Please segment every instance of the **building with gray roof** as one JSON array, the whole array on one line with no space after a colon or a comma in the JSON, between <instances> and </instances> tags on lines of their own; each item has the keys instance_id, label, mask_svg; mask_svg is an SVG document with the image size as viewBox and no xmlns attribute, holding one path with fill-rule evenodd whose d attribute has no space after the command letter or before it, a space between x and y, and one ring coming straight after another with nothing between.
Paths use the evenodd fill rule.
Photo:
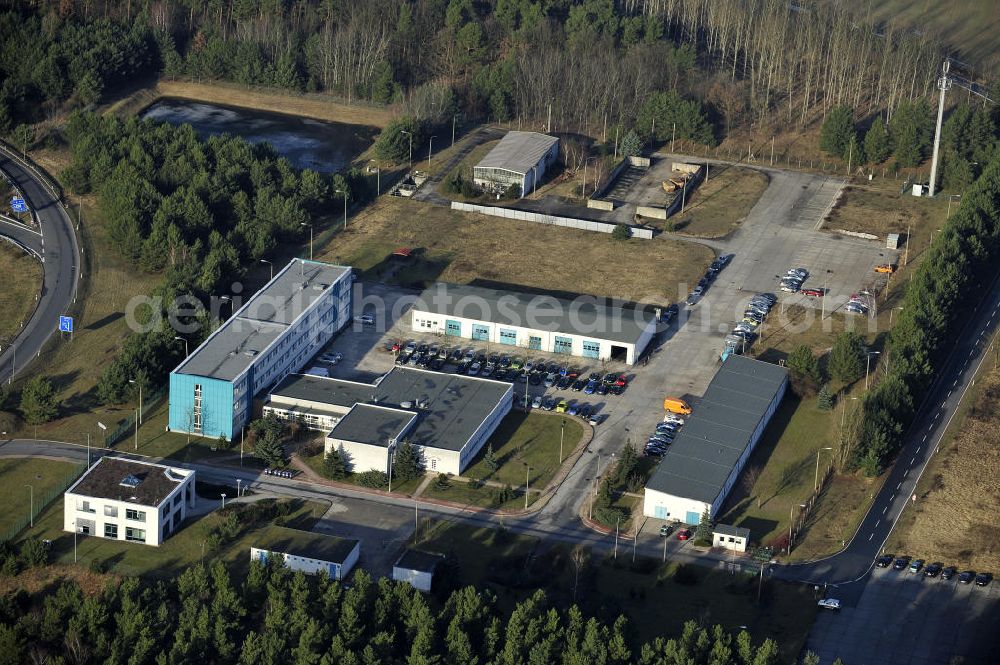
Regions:
<instances>
[{"instance_id":1,"label":"building with gray roof","mask_svg":"<svg viewBox=\"0 0 1000 665\"><path fill-rule=\"evenodd\" d=\"M495 193L505 192L513 185L519 186L521 197L536 189L548 167L554 163L558 156L559 138L535 132L509 131L498 143L473 169L474 183L488 191Z\"/></svg>"},{"instance_id":2,"label":"building with gray roof","mask_svg":"<svg viewBox=\"0 0 1000 665\"><path fill-rule=\"evenodd\" d=\"M374 385L300 374L290 375L268 395L262 411L287 420L302 422L308 427L327 431L326 450L342 451L351 470L362 471L373 469L388 472L390 458L404 439L420 449L428 470L461 474L513 405L513 386L505 382L405 367L395 367Z\"/></svg>"},{"instance_id":3,"label":"building with gray roof","mask_svg":"<svg viewBox=\"0 0 1000 665\"><path fill-rule=\"evenodd\" d=\"M573 355L599 360L616 360L630 364L636 363L655 334L658 315L655 309L633 306L614 299L585 296L572 299L499 290L475 286L438 283L423 292L410 309L411 327L416 332L442 334L526 349Z\"/></svg>"},{"instance_id":4,"label":"building with gray roof","mask_svg":"<svg viewBox=\"0 0 1000 665\"><path fill-rule=\"evenodd\" d=\"M787 388L787 371L783 367L733 354L721 366L684 426L663 457L646 486L644 502L644 515L696 524L706 508L712 517L716 515L777 408Z\"/></svg>"},{"instance_id":5,"label":"building with gray roof","mask_svg":"<svg viewBox=\"0 0 1000 665\"><path fill-rule=\"evenodd\" d=\"M301 571L307 574L325 573L332 580L343 580L350 572L359 559L360 551L360 540L346 538L272 525L255 535L250 551L251 561L259 561L265 563L272 557L277 557L283 560L286 567L293 571Z\"/></svg>"},{"instance_id":6,"label":"building with gray roof","mask_svg":"<svg viewBox=\"0 0 1000 665\"><path fill-rule=\"evenodd\" d=\"M250 420L252 398L289 373L297 370L350 321L351 295L351 268L295 258L241 306L234 302L234 314L182 361L170 375L169 426L171 430L215 438L221 435L229 440Z\"/></svg>"}]
</instances>

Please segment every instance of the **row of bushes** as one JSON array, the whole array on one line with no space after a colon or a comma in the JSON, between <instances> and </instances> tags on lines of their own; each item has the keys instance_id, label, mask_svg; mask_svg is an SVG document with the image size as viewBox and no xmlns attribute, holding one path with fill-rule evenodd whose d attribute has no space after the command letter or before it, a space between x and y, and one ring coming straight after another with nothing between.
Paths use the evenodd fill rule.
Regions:
<instances>
[{"instance_id":1,"label":"row of bushes","mask_svg":"<svg viewBox=\"0 0 1000 665\"><path fill-rule=\"evenodd\" d=\"M961 206L945 224L913 276L902 303L902 310L889 338L884 376L864 398L861 424L855 435L853 464L869 476L878 475L895 454L902 443L905 430L913 418L922 398L926 395L962 327L967 321L976 300L982 296L982 285L991 286L997 274L995 264L1000 246L1000 156L992 159L979 179L964 193Z\"/></svg>"}]
</instances>

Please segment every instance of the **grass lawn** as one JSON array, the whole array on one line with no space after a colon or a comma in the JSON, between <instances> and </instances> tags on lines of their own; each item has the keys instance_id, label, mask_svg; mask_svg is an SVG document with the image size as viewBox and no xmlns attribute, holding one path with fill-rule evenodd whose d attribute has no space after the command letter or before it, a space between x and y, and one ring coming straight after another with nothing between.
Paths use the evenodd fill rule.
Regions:
<instances>
[{"instance_id":1,"label":"grass lawn","mask_svg":"<svg viewBox=\"0 0 1000 665\"><path fill-rule=\"evenodd\" d=\"M1000 524L996 518L1000 507L1000 479L996 472L1000 465L1000 374L990 366L988 359L973 388L967 393L960 412L952 423L940 446L940 452L931 459L916 489L918 501L906 509L887 542L887 550L982 571L1000 571Z\"/></svg>"},{"instance_id":2,"label":"grass lawn","mask_svg":"<svg viewBox=\"0 0 1000 665\"><path fill-rule=\"evenodd\" d=\"M576 418L532 412L526 413L516 410L508 414L465 472L464 477L495 481L523 487L525 480L525 462L530 466L530 487L540 489L545 488L560 466L560 440L562 425L565 421L565 432L563 444L563 460L572 453L583 435L583 424ZM500 465L493 473L485 464L484 457L490 444Z\"/></svg>"},{"instance_id":3,"label":"grass lawn","mask_svg":"<svg viewBox=\"0 0 1000 665\"><path fill-rule=\"evenodd\" d=\"M461 504L469 507L486 508L496 508L510 510L524 509L525 505L524 500L524 485L512 486L514 497L498 506L494 506L493 493L497 488L486 486L474 488L467 482L452 480L450 486L446 489L439 489L433 480L421 494L421 498L427 498L443 500ZM540 495L533 489L528 498L528 505L533 505Z\"/></svg>"},{"instance_id":4,"label":"grass lawn","mask_svg":"<svg viewBox=\"0 0 1000 665\"><path fill-rule=\"evenodd\" d=\"M497 144L499 140L485 142L475 147L451 169L443 177L441 182L438 186L438 193L450 199L466 201L478 200L484 197L477 197L473 199L467 199L460 194L454 194L446 190L447 182L455 172L461 173L464 180L471 180L473 176L473 167L481 161ZM450 148L438 154L435 165L443 165L451 156L452 152ZM437 171L433 167L430 171Z\"/></svg>"},{"instance_id":5,"label":"grass lawn","mask_svg":"<svg viewBox=\"0 0 1000 665\"><path fill-rule=\"evenodd\" d=\"M668 239L616 241L601 234L459 212L398 197L383 197L359 213L346 232L317 254L316 259L357 267L365 278L377 278L388 267L390 252L399 247L415 248L414 264L392 280L397 284L420 287L434 280L520 290L600 295L652 303L671 303L678 283L696 281L714 257L710 249Z\"/></svg>"},{"instance_id":6,"label":"grass lawn","mask_svg":"<svg viewBox=\"0 0 1000 665\"><path fill-rule=\"evenodd\" d=\"M11 458L0 460L0 501L9 508L0 514L0 535L4 535L15 526L28 519L32 493L34 500L34 509L37 515L43 507L43 503L54 492L62 488L67 481L82 471L84 465L80 465L41 458Z\"/></svg>"},{"instance_id":7,"label":"grass lawn","mask_svg":"<svg viewBox=\"0 0 1000 665\"><path fill-rule=\"evenodd\" d=\"M8 341L13 338L27 320L34 309L42 278L42 268L38 261L21 250L3 242L0 246L0 275L4 275L4 285L0 292L0 310L5 314L0 320L0 338L5 348Z\"/></svg>"},{"instance_id":8,"label":"grass lawn","mask_svg":"<svg viewBox=\"0 0 1000 665\"><path fill-rule=\"evenodd\" d=\"M412 495L423 480L425 476L419 476L401 483L394 479L392 486L392 490L393 494ZM309 455L304 455L300 454L298 457L318 475L323 476L322 468L323 462L323 454ZM357 474L349 474L344 478L336 481L355 485L362 487L357 479Z\"/></svg>"},{"instance_id":9,"label":"grass lawn","mask_svg":"<svg viewBox=\"0 0 1000 665\"><path fill-rule=\"evenodd\" d=\"M89 566L95 559L106 565L112 572L129 575L143 575L163 579L176 577L187 567L202 559L207 563L219 557L237 574L242 574L249 563L249 549L255 538L256 529L245 529L234 539L226 542L220 552L203 552L203 546L211 531L222 522L217 511L197 518L189 518L179 530L157 547L87 536L77 536L77 556L79 565ZM26 531L24 537L44 538L53 540L51 561L63 564L72 564L74 559L73 534L63 531L63 503L57 500L36 521L34 529ZM320 503L295 500L292 512L281 521L297 528L309 529L325 512L328 506ZM208 499L199 498L199 504L203 506Z\"/></svg>"},{"instance_id":10,"label":"grass lawn","mask_svg":"<svg viewBox=\"0 0 1000 665\"><path fill-rule=\"evenodd\" d=\"M794 512L812 493L814 483L816 454L819 449L833 446L835 420L839 415L838 411L823 412L816 408L816 398L801 399L789 391L750 458L739 482L728 498L719 522L749 528L754 541L765 543L788 532L790 512ZM830 451L822 451L821 466L830 463Z\"/></svg>"},{"instance_id":11,"label":"grass lawn","mask_svg":"<svg viewBox=\"0 0 1000 665\"><path fill-rule=\"evenodd\" d=\"M703 182L685 202L685 211L670 218L665 224L673 224L676 231L697 237L716 238L725 236L737 228L764 191L768 184L768 177L759 171L727 165L711 165L708 182Z\"/></svg>"}]
</instances>

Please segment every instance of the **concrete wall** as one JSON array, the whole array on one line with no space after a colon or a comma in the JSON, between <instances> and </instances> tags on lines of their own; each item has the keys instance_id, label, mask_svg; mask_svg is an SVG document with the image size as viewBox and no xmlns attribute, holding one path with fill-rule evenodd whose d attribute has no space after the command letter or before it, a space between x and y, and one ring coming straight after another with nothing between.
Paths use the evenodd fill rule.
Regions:
<instances>
[{"instance_id":1,"label":"concrete wall","mask_svg":"<svg viewBox=\"0 0 1000 665\"><path fill-rule=\"evenodd\" d=\"M583 230L604 233L612 233L617 224L613 223L549 215L512 208L479 205L453 201L451 205L451 209L531 222L556 226L567 227ZM630 227L632 238L653 239L653 230L634 227Z\"/></svg>"},{"instance_id":2,"label":"concrete wall","mask_svg":"<svg viewBox=\"0 0 1000 665\"><path fill-rule=\"evenodd\" d=\"M587 201L587 207L593 209L598 209L608 211L614 210L614 202L609 200L605 200L594 198L589 198Z\"/></svg>"},{"instance_id":3,"label":"concrete wall","mask_svg":"<svg viewBox=\"0 0 1000 665\"><path fill-rule=\"evenodd\" d=\"M352 472L358 473L370 470L376 470L388 474L388 450L386 446L378 446L339 439L328 436L325 441L325 454L335 450L341 450L346 453L348 469Z\"/></svg>"},{"instance_id":4,"label":"concrete wall","mask_svg":"<svg viewBox=\"0 0 1000 665\"><path fill-rule=\"evenodd\" d=\"M667 217L677 213L681 208L682 204L685 200L689 200L692 192L701 182L704 177L705 171L703 165L696 165L681 163L674 163L672 166L674 170L679 170L693 174L685 183L683 194L679 193L667 207L666 212Z\"/></svg>"},{"instance_id":5,"label":"concrete wall","mask_svg":"<svg viewBox=\"0 0 1000 665\"><path fill-rule=\"evenodd\" d=\"M706 509L711 509L710 504L704 502L664 493L647 487L644 495L643 512L645 516L677 521L686 522L688 512L692 512L700 516ZM657 507L663 509L658 511Z\"/></svg>"},{"instance_id":6,"label":"concrete wall","mask_svg":"<svg viewBox=\"0 0 1000 665\"><path fill-rule=\"evenodd\" d=\"M423 572L405 568L401 568L394 566L392 570L392 580L406 582L417 589L426 592L431 590L432 582L432 573Z\"/></svg>"},{"instance_id":7,"label":"concrete wall","mask_svg":"<svg viewBox=\"0 0 1000 665\"><path fill-rule=\"evenodd\" d=\"M358 542L343 562L334 562L288 554L289 553L271 551L254 547L250 549L250 561L258 560L264 563L271 556L281 556L287 568L293 571L301 571L306 574L316 574L322 572L326 573L331 579L342 580L347 576L359 560L360 546Z\"/></svg>"},{"instance_id":8,"label":"concrete wall","mask_svg":"<svg viewBox=\"0 0 1000 665\"><path fill-rule=\"evenodd\" d=\"M667 211L665 207L637 206L636 214L639 216L657 219L666 219L667 215Z\"/></svg>"}]
</instances>

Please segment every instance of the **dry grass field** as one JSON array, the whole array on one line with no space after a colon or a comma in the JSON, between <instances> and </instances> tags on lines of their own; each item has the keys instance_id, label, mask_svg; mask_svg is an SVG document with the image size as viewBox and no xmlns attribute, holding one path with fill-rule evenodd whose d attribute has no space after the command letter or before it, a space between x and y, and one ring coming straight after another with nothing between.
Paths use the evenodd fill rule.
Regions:
<instances>
[{"instance_id":1,"label":"dry grass field","mask_svg":"<svg viewBox=\"0 0 1000 665\"><path fill-rule=\"evenodd\" d=\"M125 116L134 115L160 97L173 97L301 116L333 122L371 126L383 128L396 116L392 109L382 106L351 104L318 94L298 94L288 91L271 91L259 89L250 89L233 83L214 81L208 84L190 81L161 80L152 88L146 88L114 103L109 107L109 111Z\"/></svg>"},{"instance_id":2,"label":"dry grass field","mask_svg":"<svg viewBox=\"0 0 1000 665\"><path fill-rule=\"evenodd\" d=\"M942 443L940 451L927 466L917 488L918 501L906 510L887 543L888 550L980 571L1000 572L1000 474L1000 388L1000 372L991 370L978 378L977 395L972 398L964 419L958 426L952 425L953 436Z\"/></svg>"},{"instance_id":3,"label":"dry grass field","mask_svg":"<svg viewBox=\"0 0 1000 665\"><path fill-rule=\"evenodd\" d=\"M0 242L0 275L4 275L4 284L0 292L0 311L4 311L4 316L0 318L0 344L6 345L7 341L15 335L34 310L37 295L41 286L42 268L38 261L20 250L4 242Z\"/></svg>"},{"instance_id":4,"label":"dry grass field","mask_svg":"<svg viewBox=\"0 0 1000 665\"><path fill-rule=\"evenodd\" d=\"M436 280L458 283L477 283L575 294L580 293L667 304L679 281L694 282L713 258L710 249L669 239L615 241L607 235L459 212L438 206L385 196L357 215L345 233L338 234L315 258L356 267L369 279L378 279L387 268L388 256L398 247L417 249L415 262L396 275L395 282L417 287Z\"/></svg>"},{"instance_id":5,"label":"dry grass field","mask_svg":"<svg viewBox=\"0 0 1000 665\"><path fill-rule=\"evenodd\" d=\"M712 165L709 174L709 180L698 187L685 205L685 211L674 216L669 220L680 233L697 237L716 238L725 236L737 228L769 184L767 176L756 170L724 165Z\"/></svg>"},{"instance_id":6,"label":"dry grass field","mask_svg":"<svg viewBox=\"0 0 1000 665\"><path fill-rule=\"evenodd\" d=\"M48 345L26 376L43 375L49 377L57 387L60 404L60 417L37 428L38 437L77 442L84 442L89 431L97 441L97 420L105 423L111 429L130 413L130 406L123 409L99 407L96 400L96 384L105 367L118 352L129 331L124 313L133 296L148 294L161 281L159 276L142 273L120 258L107 240L104 227L92 196L83 199L83 221L79 232L85 257L78 301L71 313L76 319L72 342L67 338ZM65 152L37 151L31 156L57 178L67 161ZM34 436L34 428L28 433Z\"/></svg>"},{"instance_id":7,"label":"dry grass field","mask_svg":"<svg viewBox=\"0 0 1000 665\"><path fill-rule=\"evenodd\" d=\"M909 246L909 260L913 259L928 248L933 233L944 225L948 212L948 199L945 195L934 199L914 197L908 193L900 194L901 181L891 180L876 180L871 183L847 185L822 228L830 231L841 229L875 234L883 238L889 233L907 233L908 227L911 234ZM957 199L952 202L951 211L955 211L960 203Z\"/></svg>"}]
</instances>

